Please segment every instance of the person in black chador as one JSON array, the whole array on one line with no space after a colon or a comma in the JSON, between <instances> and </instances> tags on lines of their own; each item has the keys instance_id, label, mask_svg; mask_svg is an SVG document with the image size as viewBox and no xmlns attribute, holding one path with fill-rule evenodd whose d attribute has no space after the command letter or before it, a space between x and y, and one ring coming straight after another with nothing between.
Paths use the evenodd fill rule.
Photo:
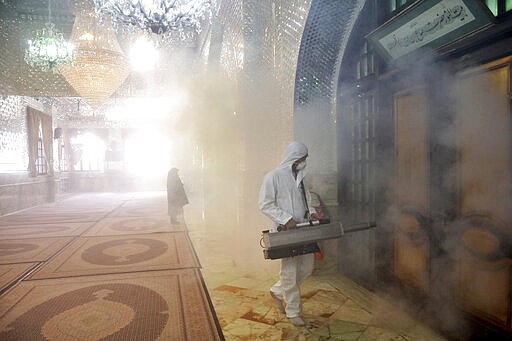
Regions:
<instances>
[{"instance_id":1,"label":"person in black chador","mask_svg":"<svg viewBox=\"0 0 512 341\"><path fill-rule=\"evenodd\" d=\"M167 180L167 188L168 210L168 215L170 216L170 220L172 224L179 224L177 217L183 214L183 206L188 204L188 199L182 182L178 175L178 168L171 168L168 173Z\"/></svg>"}]
</instances>

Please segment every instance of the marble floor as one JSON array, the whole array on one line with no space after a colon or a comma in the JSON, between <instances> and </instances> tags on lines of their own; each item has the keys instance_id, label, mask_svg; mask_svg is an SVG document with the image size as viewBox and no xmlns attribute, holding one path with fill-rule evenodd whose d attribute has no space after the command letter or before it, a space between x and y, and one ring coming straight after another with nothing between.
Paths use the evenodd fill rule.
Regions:
<instances>
[{"instance_id":1,"label":"marble floor","mask_svg":"<svg viewBox=\"0 0 512 341\"><path fill-rule=\"evenodd\" d=\"M445 339L420 321L416 320L404 309L398 308L395 301L379 296L337 273L332 263L327 257L316 263L313 275L308 278L302 287L303 316L307 323L307 327L296 327L289 322L285 315L279 312L269 294L269 287L278 279L279 260L265 260L259 242L259 236L264 228L249 227L237 222L216 210L207 215L192 203L185 208L185 218L191 240L201 262L203 275L212 301L226 340L422 340L432 341Z\"/></svg>"}]
</instances>

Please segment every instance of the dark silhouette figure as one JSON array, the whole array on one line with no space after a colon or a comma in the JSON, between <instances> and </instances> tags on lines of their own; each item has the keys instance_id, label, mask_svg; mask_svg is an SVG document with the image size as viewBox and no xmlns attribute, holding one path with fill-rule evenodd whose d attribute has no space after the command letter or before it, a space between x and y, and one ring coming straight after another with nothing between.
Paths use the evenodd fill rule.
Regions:
<instances>
[{"instance_id":1,"label":"dark silhouette figure","mask_svg":"<svg viewBox=\"0 0 512 341\"><path fill-rule=\"evenodd\" d=\"M187 196L185 192L183 184L178 174L178 168L171 168L168 173L167 180L167 188L168 210L168 215L170 216L170 220L172 224L179 224L178 215L183 215L183 206L189 203Z\"/></svg>"}]
</instances>

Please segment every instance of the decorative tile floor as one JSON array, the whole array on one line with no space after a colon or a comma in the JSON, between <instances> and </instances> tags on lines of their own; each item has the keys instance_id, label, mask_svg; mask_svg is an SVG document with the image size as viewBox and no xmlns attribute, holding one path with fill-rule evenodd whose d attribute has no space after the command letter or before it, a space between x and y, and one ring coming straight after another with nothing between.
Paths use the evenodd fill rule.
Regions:
<instances>
[{"instance_id":1,"label":"decorative tile floor","mask_svg":"<svg viewBox=\"0 0 512 341\"><path fill-rule=\"evenodd\" d=\"M278 279L279 261L264 260L261 249L258 244L260 231L242 231L231 222L219 222L213 225L202 222L192 204L186 207L185 212L190 237L203 267L202 271L218 318L226 340L356 340L360 341L373 340L425 340L433 341L445 339L422 323L415 320L388 301L333 271L336 267L321 263L329 260L318 261L316 271L306 280L301 289L304 318L308 325L304 327L296 327L289 322L285 315L279 312L268 293L271 285Z\"/></svg>"}]
</instances>

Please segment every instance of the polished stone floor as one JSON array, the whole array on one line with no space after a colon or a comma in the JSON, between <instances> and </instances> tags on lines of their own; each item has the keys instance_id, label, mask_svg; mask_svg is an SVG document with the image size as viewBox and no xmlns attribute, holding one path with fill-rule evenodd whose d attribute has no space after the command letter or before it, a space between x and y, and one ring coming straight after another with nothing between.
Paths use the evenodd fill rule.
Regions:
<instances>
[{"instance_id":1,"label":"polished stone floor","mask_svg":"<svg viewBox=\"0 0 512 341\"><path fill-rule=\"evenodd\" d=\"M313 275L306 280L302 287L303 314L308 327L295 327L276 308L268 293L271 285L278 279L279 261L264 259L258 238L265 226L256 227L237 222L229 212L222 209L205 211L205 207L193 202L185 208L185 219L193 245L201 262L203 275L212 301L226 340L426 340L430 341L445 340L442 336L414 318L394 300L378 296L337 273L335 264L328 258L317 262Z\"/></svg>"}]
</instances>

